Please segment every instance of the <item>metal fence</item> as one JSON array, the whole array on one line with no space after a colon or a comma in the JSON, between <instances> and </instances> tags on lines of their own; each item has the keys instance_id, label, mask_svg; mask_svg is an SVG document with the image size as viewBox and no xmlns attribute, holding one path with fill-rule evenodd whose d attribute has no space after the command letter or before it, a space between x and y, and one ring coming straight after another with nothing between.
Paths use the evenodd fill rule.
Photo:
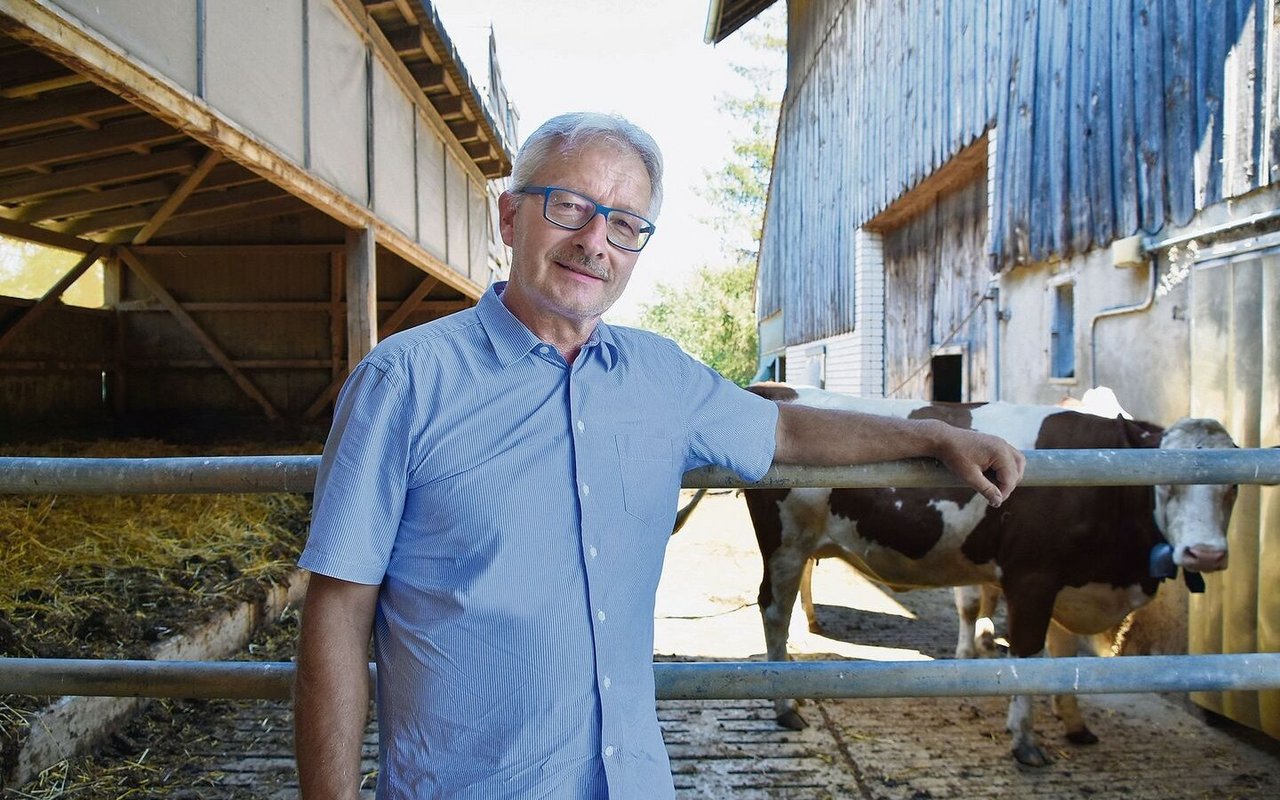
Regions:
<instances>
[{"instance_id":1,"label":"metal fence","mask_svg":"<svg viewBox=\"0 0 1280 800\"><path fill-rule=\"evenodd\" d=\"M1250 690L1280 688L1280 652L1219 655L1129 657L1118 659L1078 658L915 662L655 663L658 699L827 698ZM319 456L227 456L179 458L0 458L0 494L139 494L311 492ZM294 665L274 662L119 661L0 658L0 693L130 697L283 698L289 695ZM1024 486L1138 485L1210 483L1280 484L1280 448L1220 450L1063 450L1027 452ZM951 474L931 459L913 459L854 467L774 467L760 482L748 483L724 469L695 470L685 475L686 488L960 486Z\"/></svg>"}]
</instances>

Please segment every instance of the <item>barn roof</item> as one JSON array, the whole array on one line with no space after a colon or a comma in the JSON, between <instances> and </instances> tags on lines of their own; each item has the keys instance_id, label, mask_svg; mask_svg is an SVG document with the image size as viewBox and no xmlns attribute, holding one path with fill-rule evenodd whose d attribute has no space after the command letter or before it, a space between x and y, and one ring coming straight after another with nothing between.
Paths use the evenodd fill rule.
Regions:
<instances>
[{"instance_id":1,"label":"barn roof","mask_svg":"<svg viewBox=\"0 0 1280 800\"><path fill-rule=\"evenodd\" d=\"M734 32L773 4L776 0L711 0L709 8L704 41L713 44L718 44Z\"/></svg>"},{"instance_id":2,"label":"barn roof","mask_svg":"<svg viewBox=\"0 0 1280 800\"><path fill-rule=\"evenodd\" d=\"M121 93L97 85L84 70L76 71L36 45L22 28L0 15L0 188L0 232L31 239L31 233L51 232L50 244L60 235L110 242L133 240L167 203L177 206L164 224L165 234L299 210L303 204L289 192L240 164L211 157L208 149L172 122L147 113ZM511 170L512 148L464 66L434 10L422 0L363 0L355 5L381 33L481 175L487 178L505 177Z\"/></svg>"}]
</instances>

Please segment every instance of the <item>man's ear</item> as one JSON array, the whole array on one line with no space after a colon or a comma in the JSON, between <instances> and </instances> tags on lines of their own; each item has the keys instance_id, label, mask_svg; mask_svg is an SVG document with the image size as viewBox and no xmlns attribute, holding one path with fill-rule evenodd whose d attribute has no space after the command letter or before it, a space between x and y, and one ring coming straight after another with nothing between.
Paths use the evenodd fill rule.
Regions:
<instances>
[{"instance_id":1,"label":"man's ear","mask_svg":"<svg viewBox=\"0 0 1280 800\"><path fill-rule=\"evenodd\" d=\"M500 234L504 243L508 246L512 246L514 241L514 218L519 205L517 196L509 191L504 191L499 197L498 203L499 209Z\"/></svg>"}]
</instances>

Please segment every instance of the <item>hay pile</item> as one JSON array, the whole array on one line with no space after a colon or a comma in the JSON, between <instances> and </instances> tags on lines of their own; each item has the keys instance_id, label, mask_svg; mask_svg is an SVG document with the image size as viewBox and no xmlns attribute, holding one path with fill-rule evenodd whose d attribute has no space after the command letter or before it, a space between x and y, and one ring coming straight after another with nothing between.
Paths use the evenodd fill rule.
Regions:
<instances>
[{"instance_id":1,"label":"hay pile","mask_svg":"<svg viewBox=\"0 0 1280 800\"><path fill-rule=\"evenodd\" d=\"M310 497L285 494L238 495L38 496L0 495L0 656L52 658L145 658L154 644L244 600L260 598L270 584L283 582L293 573L309 521ZM52 443L38 448L0 448L0 455L76 457L157 457L197 455L318 453L321 444L226 444L193 448L146 440L124 442ZM38 697L0 696L0 767L13 761L31 713L44 705Z\"/></svg>"}]
</instances>

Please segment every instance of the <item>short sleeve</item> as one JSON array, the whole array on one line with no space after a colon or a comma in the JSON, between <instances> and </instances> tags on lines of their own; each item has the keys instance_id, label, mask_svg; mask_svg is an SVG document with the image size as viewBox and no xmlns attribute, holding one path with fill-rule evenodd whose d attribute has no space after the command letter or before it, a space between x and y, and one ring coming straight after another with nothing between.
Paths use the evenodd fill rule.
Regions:
<instances>
[{"instance_id":1,"label":"short sleeve","mask_svg":"<svg viewBox=\"0 0 1280 800\"><path fill-rule=\"evenodd\" d=\"M413 426L410 407L405 401L403 387L385 370L365 361L356 367L341 391L318 472L309 539L298 564L306 570L345 580L372 585L381 583L400 524L404 506Z\"/></svg>"},{"instance_id":2,"label":"short sleeve","mask_svg":"<svg viewBox=\"0 0 1280 800\"><path fill-rule=\"evenodd\" d=\"M777 406L772 402L743 389L697 361L689 358L689 371L681 387L689 401L689 434L690 448L686 470L714 464L730 469L748 481L760 480L771 466L776 446Z\"/></svg>"}]
</instances>

